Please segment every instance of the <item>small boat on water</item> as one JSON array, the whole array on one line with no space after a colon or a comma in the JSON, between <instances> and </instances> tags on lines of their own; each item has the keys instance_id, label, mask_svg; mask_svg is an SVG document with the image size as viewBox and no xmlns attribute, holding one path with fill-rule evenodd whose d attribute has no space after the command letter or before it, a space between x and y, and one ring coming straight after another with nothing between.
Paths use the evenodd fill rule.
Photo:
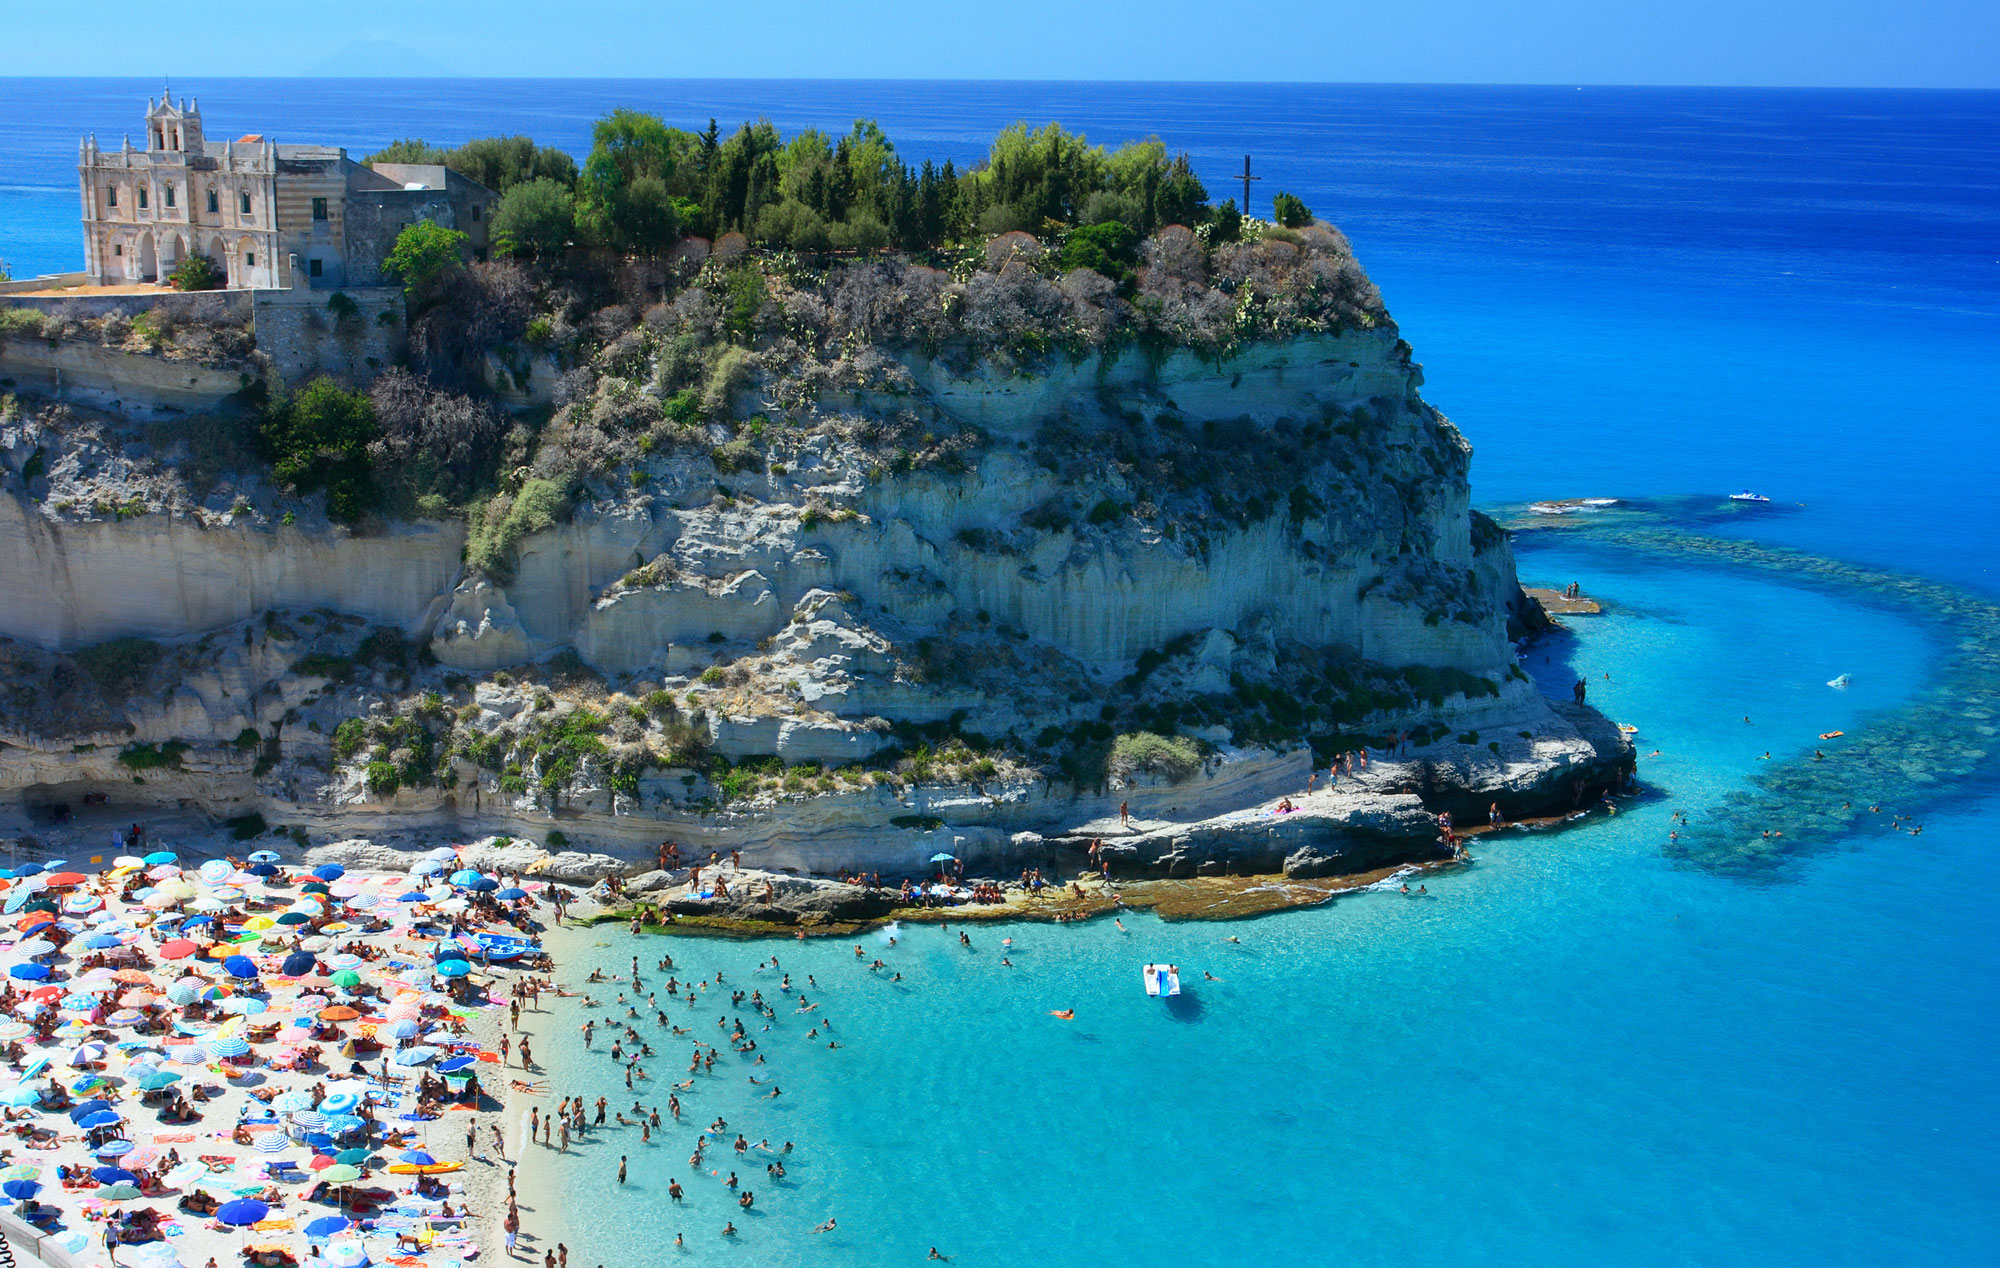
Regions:
<instances>
[{"instance_id":1,"label":"small boat on water","mask_svg":"<svg viewBox=\"0 0 2000 1268\"><path fill-rule=\"evenodd\" d=\"M1563 515L1574 514L1580 509L1577 505L1553 502L1537 502L1530 504L1528 508L1532 513L1544 515Z\"/></svg>"},{"instance_id":2,"label":"small boat on water","mask_svg":"<svg viewBox=\"0 0 2000 1268\"><path fill-rule=\"evenodd\" d=\"M1638 733L1638 726L1630 724L1617 724L1620 732L1626 735L1632 735Z\"/></svg>"},{"instance_id":3,"label":"small boat on water","mask_svg":"<svg viewBox=\"0 0 2000 1268\"><path fill-rule=\"evenodd\" d=\"M1852 679L1850 674L1843 673L1826 682L1829 687L1837 689L1846 689L1851 685Z\"/></svg>"},{"instance_id":4,"label":"small boat on water","mask_svg":"<svg viewBox=\"0 0 2000 1268\"><path fill-rule=\"evenodd\" d=\"M1144 966L1143 973L1145 988L1148 995L1154 997L1180 995L1180 982L1177 966L1165 964L1149 964Z\"/></svg>"},{"instance_id":5,"label":"small boat on water","mask_svg":"<svg viewBox=\"0 0 2000 1268\"><path fill-rule=\"evenodd\" d=\"M1729 500L1750 503L1768 503L1771 499L1767 496L1755 493L1746 489L1736 494L1729 495Z\"/></svg>"}]
</instances>

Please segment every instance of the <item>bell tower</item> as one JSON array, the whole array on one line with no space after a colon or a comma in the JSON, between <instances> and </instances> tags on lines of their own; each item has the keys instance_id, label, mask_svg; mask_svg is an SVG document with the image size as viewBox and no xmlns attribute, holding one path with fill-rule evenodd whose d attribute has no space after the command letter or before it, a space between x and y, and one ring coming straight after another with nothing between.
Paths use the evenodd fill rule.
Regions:
<instances>
[{"instance_id":1,"label":"bell tower","mask_svg":"<svg viewBox=\"0 0 2000 1268\"><path fill-rule=\"evenodd\" d=\"M202 126L197 100L184 99L177 104L164 91L157 103L149 99L147 113L147 149L151 152L199 157L202 152Z\"/></svg>"}]
</instances>

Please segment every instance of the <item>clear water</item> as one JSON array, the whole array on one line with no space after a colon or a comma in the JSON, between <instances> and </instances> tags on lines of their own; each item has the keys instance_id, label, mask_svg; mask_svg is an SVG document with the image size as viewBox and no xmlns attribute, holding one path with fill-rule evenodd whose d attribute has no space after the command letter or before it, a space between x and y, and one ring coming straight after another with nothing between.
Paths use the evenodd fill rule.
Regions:
<instances>
[{"instance_id":1,"label":"clear water","mask_svg":"<svg viewBox=\"0 0 2000 1268\"><path fill-rule=\"evenodd\" d=\"M933 928L879 953L907 977L895 987L856 967L847 945L670 943L682 963L742 983L765 954L820 977L843 1049L810 1046L792 1012L764 1045L785 1097L769 1103L727 1063L687 1101L691 1126L713 1118L799 1144L783 1186L738 1166L759 1202L747 1216L685 1165L693 1127L641 1148L634 1132L590 1143L583 1162L534 1165L558 1191L528 1218L531 1233L562 1233L579 1264L651 1262L684 1229L692 1262L916 1263L933 1244L962 1264L1488 1263L1554 1265L1969 1264L1999 1259L2000 1100L1990 1077L2000 1018L2000 955L1988 912L1995 868L1982 829L2000 805L1989 764L1967 781L1902 770L1921 838L1869 823L1825 850L1748 879L1665 857L1669 810L1704 811L1834 728L1856 733L1915 697L1950 650L1924 614L1780 578L1536 538L1522 543L1526 576L1582 583L1617 606L1531 666L1557 690L1587 672L1597 701L1641 728L1642 770L1660 795L1576 832L1482 842L1476 867L1432 880L1426 900L1381 892L1249 924L978 928L973 955ZM2000 386L2000 95L1256 86L225 82L195 85L214 130L373 146L393 137L523 130L580 149L591 117L613 104L644 105L687 125L766 112L784 128L876 115L913 156L965 155L1004 121L1059 117L1106 141L1156 131L1219 174L1252 152L1265 175L1346 227L1428 369L1428 392L1473 438L1478 498L1769 492L1771 508L1698 525L1999 595L1992 573ZM115 143L150 82L0 80L0 254L24 272L75 266L74 134L88 126ZM608 1061L575 1052L579 1006L539 1018L538 1054L569 1069L556 1090L627 1098ZM585 936L573 977L661 949L610 934ZM1180 962L1189 995L1177 1013L1140 993L1139 963ZM1982 746L1972 702L1947 738ZM618 1154L634 1158L632 1193L612 1192ZM666 1208L666 1176L690 1185L686 1207Z\"/></svg>"}]
</instances>

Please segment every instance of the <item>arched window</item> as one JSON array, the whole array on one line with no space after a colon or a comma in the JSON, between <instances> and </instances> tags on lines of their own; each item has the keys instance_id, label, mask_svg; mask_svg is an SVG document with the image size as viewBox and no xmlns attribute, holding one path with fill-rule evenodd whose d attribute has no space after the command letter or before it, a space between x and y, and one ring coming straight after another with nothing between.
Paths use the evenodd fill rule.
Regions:
<instances>
[{"instance_id":1,"label":"arched window","mask_svg":"<svg viewBox=\"0 0 2000 1268\"><path fill-rule=\"evenodd\" d=\"M163 186L164 198L164 203L165 207L172 208L176 206L176 188L173 184L169 183Z\"/></svg>"},{"instance_id":2,"label":"arched window","mask_svg":"<svg viewBox=\"0 0 2000 1268\"><path fill-rule=\"evenodd\" d=\"M148 199L148 191L146 186L140 185L137 190L137 204L140 209L145 209L149 206Z\"/></svg>"},{"instance_id":3,"label":"arched window","mask_svg":"<svg viewBox=\"0 0 2000 1268\"><path fill-rule=\"evenodd\" d=\"M118 187L114 185L107 186L107 206L111 208L115 208L119 206L118 197Z\"/></svg>"},{"instance_id":4,"label":"arched window","mask_svg":"<svg viewBox=\"0 0 2000 1268\"><path fill-rule=\"evenodd\" d=\"M211 214L219 214L219 204L217 191L213 188L207 189L207 212Z\"/></svg>"},{"instance_id":5,"label":"arched window","mask_svg":"<svg viewBox=\"0 0 2000 1268\"><path fill-rule=\"evenodd\" d=\"M242 216L247 217L252 216L252 202L250 193L246 191L240 193L240 212Z\"/></svg>"}]
</instances>

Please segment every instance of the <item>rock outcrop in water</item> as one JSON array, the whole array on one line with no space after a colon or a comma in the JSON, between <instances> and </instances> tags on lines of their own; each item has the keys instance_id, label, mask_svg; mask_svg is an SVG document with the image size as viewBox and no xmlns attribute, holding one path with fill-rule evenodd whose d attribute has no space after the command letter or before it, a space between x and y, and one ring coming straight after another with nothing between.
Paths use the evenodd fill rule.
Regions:
<instances>
[{"instance_id":1,"label":"rock outcrop in water","mask_svg":"<svg viewBox=\"0 0 2000 1268\"><path fill-rule=\"evenodd\" d=\"M1630 771L1630 747L1590 709L1550 706L1516 667L1510 641L1540 618L1517 584L1507 534L1468 506L1469 445L1419 394L1422 374L1385 313L1203 350L1117 340L1032 356L881 342L827 360L808 337L770 337L716 357L701 418L672 387L672 314L614 335L583 370L515 351L500 394L543 422L541 450L465 528L457 520L330 523L319 504L246 472L226 506L185 479L196 429L23 401L0 426L0 588L8 695L0 715L0 786L36 813L93 802L192 808L251 833L268 824L306 840L511 832L641 859L669 837L698 853L737 849L763 867L911 869L941 851L1005 870L1071 860L1127 805L1142 821L1108 856L1147 874L1360 870L1434 851L1436 812L1533 814L1568 808ZM1245 812L1303 792L1315 766L1395 735L1419 755L1408 790L1344 790L1279 821ZM628 439L545 476L558 437L572 456L623 426Z\"/></svg>"}]
</instances>

